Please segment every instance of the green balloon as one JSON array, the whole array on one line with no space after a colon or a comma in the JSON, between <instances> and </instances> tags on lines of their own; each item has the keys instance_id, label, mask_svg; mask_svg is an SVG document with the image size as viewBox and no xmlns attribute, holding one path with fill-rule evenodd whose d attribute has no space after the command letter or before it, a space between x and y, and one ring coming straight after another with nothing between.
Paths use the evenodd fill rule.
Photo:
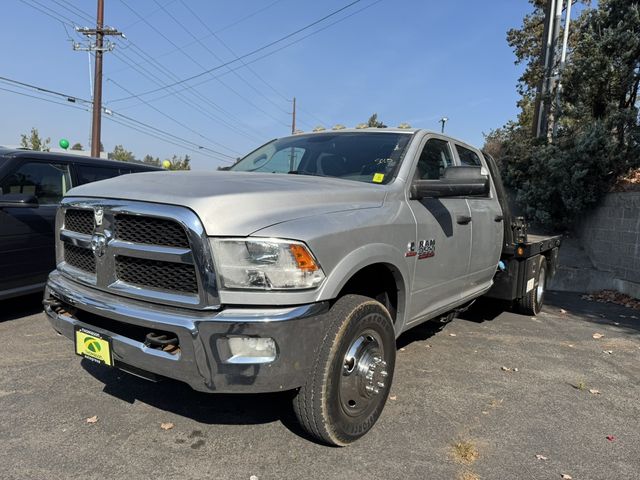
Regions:
<instances>
[{"instance_id":1,"label":"green balloon","mask_svg":"<svg viewBox=\"0 0 640 480\"><path fill-rule=\"evenodd\" d=\"M64 149L66 150L69 146L69 142L68 140L63 138L59 142L59 146Z\"/></svg>"}]
</instances>

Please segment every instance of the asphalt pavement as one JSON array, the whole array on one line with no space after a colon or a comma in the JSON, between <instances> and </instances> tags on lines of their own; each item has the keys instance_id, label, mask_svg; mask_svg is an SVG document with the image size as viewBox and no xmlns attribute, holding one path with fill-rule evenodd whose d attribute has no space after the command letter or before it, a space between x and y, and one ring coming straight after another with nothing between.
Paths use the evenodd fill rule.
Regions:
<instances>
[{"instance_id":1,"label":"asphalt pavement","mask_svg":"<svg viewBox=\"0 0 640 480\"><path fill-rule=\"evenodd\" d=\"M357 443L342 449L315 444L298 428L290 406L291 394L249 395L211 395L192 391L189 387L173 381L153 383L107 367L99 367L74 355L71 342L55 334L41 311L38 295L0 302L0 479L254 479L560 479L564 474L574 479L639 479L640 471L640 311L621 306L585 301L576 294L548 292L547 305L539 317L516 315L486 302L447 324L425 324L405 333L398 341L398 360L390 400L375 428Z\"/></svg>"}]
</instances>

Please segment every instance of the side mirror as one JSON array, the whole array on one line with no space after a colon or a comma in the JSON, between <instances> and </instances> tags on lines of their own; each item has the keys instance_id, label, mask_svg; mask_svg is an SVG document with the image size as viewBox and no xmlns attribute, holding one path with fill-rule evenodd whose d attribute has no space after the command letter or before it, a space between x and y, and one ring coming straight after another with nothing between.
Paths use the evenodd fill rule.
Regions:
<instances>
[{"instance_id":1,"label":"side mirror","mask_svg":"<svg viewBox=\"0 0 640 480\"><path fill-rule=\"evenodd\" d=\"M446 197L471 196L485 196L489 194L490 189L489 176L481 174L481 167L477 166L453 166L445 169L442 178L438 180L418 180L414 181L411 187L411 199L418 199L429 197L435 198Z\"/></svg>"},{"instance_id":2,"label":"side mirror","mask_svg":"<svg viewBox=\"0 0 640 480\"><path fill-rule=\"evenodd\" d=\"M0 195L0 208L38 208L38 200L34 195L30 194L12 194Z\"/></svg>"}]
</instances>

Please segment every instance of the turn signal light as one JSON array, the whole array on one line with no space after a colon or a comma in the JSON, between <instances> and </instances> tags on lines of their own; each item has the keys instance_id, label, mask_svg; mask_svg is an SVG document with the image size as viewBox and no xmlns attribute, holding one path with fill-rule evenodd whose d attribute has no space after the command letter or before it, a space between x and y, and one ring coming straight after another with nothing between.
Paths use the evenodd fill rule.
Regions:
<instances>
[{"instance_id":1,"label":"turn signal light","mask_svg":"<svg viewBox=\"0 0 640 480\"><path fill-rule=\"evenodd\" d=\"M289 247L292 254L297 265L300 270L312 272L318 270L318 267L310 253L304 246L297 244L290 244Z\"/></svg>"}]
</instances>

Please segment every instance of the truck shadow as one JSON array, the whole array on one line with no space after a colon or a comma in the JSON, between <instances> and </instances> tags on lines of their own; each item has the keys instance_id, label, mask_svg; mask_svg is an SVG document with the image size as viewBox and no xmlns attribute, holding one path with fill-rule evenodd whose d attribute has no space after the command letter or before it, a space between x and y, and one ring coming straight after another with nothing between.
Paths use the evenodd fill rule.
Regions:
<instances>
[{"instance_id":1,"label":"truck shadow","mask_svg":"<svg viewBox=\"0 0 640 480\"><path fill-rule=\"evenodd\" d=\"M258 394L211 394L195 391L185 384L166 378L153 382L113 368L101 366L87 360L82 360L81 365L89 374L104 384L103 392L126 403L141 402L151 406L195 421L205 425L258 425L279 421L291 432L306 439L313 441L299 426L292 408L292 401L295 391Z\"/></svg>"},{"instance_id":2,"label":"truck shadow","mask_svg":"<svg viewBox=\"0 0 640 480\"><path fill-rule=\"evenodd\" d=\"M43 311L42 300L42 293L34 293L36 294L31 294L0 301L0 323L6 321L14 320L18 319L39 313Z\"/></svg>"}]
</instances>

